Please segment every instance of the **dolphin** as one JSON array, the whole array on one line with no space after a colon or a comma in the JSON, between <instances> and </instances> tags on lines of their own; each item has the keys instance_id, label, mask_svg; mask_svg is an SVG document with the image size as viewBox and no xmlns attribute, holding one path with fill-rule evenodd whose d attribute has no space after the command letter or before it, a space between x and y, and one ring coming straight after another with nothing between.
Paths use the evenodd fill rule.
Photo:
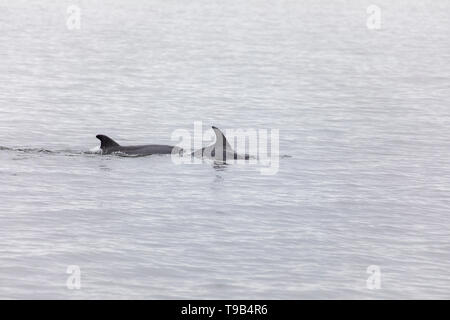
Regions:
<instances>
[{"instance_id":1,"label":"dolphin","mask_svg":"<svg viewBox=\"0 0 450 320\"><path fill-rule=\"evenodd\" d=\"M102 154L120 153L128 155L143 156L155 154L161 154L182 153L182 149L178 147L167 145L160 145L152 144L148 145L126 146L122 146L120 145L112 139L105 135L98 135L95 137L101 141L101 146Z\"/></svg>"},{"instance_id":2,"label":"dolphin","mask_svg":"<svg viewBox=\"0 0 450 320\"><path fill-rule=\"evenodd\" d=\"M238 154L234 151L224 135L221 130L214 126L212 126L212 130L213 129L216 136L216 140L214 144L203 148L193 152L191 155L197 157L204 158L204 157L216 160L217 161L225 163L227 159L233 159L238 160L236 159L248 160L252 157L247 154Z\"/></svg>"}]
</instances>

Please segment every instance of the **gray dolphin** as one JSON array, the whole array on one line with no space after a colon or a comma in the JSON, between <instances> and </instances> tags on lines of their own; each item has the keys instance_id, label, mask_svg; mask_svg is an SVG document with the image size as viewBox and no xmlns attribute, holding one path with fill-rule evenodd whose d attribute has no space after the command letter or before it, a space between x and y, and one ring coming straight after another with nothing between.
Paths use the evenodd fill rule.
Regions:
<instances>
[{"instance_id":1,"label":"gray dolphin","mask_svg":"<svg viewBox=\"0 0 450 320\"><path fill-rule=\"evenodd\" d=\"M247 154L238 154L234 151L224 135L221 130L214 126L212 126L216 136L216 143L193 152L192 154L193 156L202 158L204 157L213 159L217 161L223 162L225 163L227 159L238 159L247 160L252 157Z\"/></svg>"},{"instance_id":2,"label":"gray dolphin","mask_svg":"<svg viewBox=\"0 0 450 320\"><path fill-rule=\"evenodd\" d=\"M115 152L122 153L128 155L144 156L148 155L157 154L161 154L182 153L182 149L178 147L167 145L160 145L152 144L148 145L126 146L122 146L120 145L112 139L105 135L99 135L95 136L101 141L101 146L102 154L110 154Z\"/></svg>"}]
</instances>

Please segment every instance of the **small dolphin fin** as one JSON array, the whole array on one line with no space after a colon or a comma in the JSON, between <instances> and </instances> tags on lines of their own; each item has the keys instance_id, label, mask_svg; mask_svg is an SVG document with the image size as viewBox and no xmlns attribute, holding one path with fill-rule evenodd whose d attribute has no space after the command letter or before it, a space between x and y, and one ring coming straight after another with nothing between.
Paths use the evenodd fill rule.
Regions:
<instances>
[{"instance_id":1,"label":"small dolphin fin","mask_svg":"<svg viewBox=\"0 0 450 320\"><path fill-rule=\"evenodd\" d=\"M101 145L100 147L102 150L108 148L112 147L116 147L120 146L119 144L112 139L105 135L97 135L96 138L97 138L101 141Z\"/></svg>"},{"instance_id":2,"label":"small dolphin fin","mask_svg":"<svg viewBox=\"0 0 450 320\"><path fill-rule=\"evenodd\" d=\"M216 137L215 147L219 147L226 148L226 150L230 152L233 151L231 146L227 140L225 136L221 131L221 130L214 126L212 126L213 131L214 130Z\"/></svg>"},{"instance_id":3,"label":"small dolphin fin","mask_svg":"<svg viewBox=\"0 0 450 320\"><path fill-rule=\"evenodd\" d=\"M214 147L212 156L217 160L226 161L227 156L225 155L228 153L234 153L234 152L231 146L224 135L221 131L221 130L214 126L212 126L213 131L214 130L216 137L216 141Z\"/></svg>"}]
</instances>

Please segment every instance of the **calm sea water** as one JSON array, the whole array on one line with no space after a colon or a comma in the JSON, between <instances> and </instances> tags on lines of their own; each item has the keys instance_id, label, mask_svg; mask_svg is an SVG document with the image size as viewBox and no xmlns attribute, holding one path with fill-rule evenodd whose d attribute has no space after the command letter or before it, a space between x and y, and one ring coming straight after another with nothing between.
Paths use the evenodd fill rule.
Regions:
<instances>
[{"instance_id":1,"label":"calm sea water","mask_svg":"<svg viewBox=\"0 0 450 320\"><path fill-rule=\"evenodd\" d=\"M419 1L375 1L381 9L381 30L368 30L366 9L374 1L128 1L74 1L70 2L1 0L0 10L0 298L59 298L63 299L140 298L288 298L450 298L450 47L448 15L450 4L447 0ZM106 134L125 144L154 143L174 144L170 135L177 129L193 130L194 120L224 128L280 129L280 154L280 168L276 175L261 175L257 167L232 165L216 168L207 162L196 165L175 165L168 156L132 158L85 153L98 146L97 133ZM66 25L70 3L81 7L81 29L69 30ZM81 289L67 289L67 267L76 264L81 270ZM381 289L367 289L368 266L381 268Z\"/></svg>"}]
</instances>

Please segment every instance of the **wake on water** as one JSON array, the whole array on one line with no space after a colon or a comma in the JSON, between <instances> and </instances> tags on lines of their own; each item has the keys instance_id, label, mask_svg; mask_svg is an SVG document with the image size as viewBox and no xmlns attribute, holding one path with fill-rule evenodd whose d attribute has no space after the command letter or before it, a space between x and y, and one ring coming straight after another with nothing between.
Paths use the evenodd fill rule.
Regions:
<instances>
[{"instance_id":1,"label":"wake on water","mask_svg":"<svg viewBox=\"0 0 450 320\"><path fill-rule=\"evenodd\" d=\"M101 149L100 152L93 150L86 151L72 150L51 150L44 148L35 148L13 147L8 147L0 146L0 151L7 151L19 153L35 154L64 155L71 156L75 155L92 154L101 154Z\"/></svg>"},{"instance_id":2,"label":"wake on water","mask_svg":"<svg viewBox=\"0 0 450 320\"><path fill-rule=\"evenodd\" d=\"M14 147L10 147L0 146L0 151L6 151L22 153L33 154L37 154L42 155L40 154L57 155L73 156L86 155L102 155L102 151L99 145L86 151L65 149L66 150L51 150L44 148L36 148ZM135 158L145 156L143 155L129 155L125 153L121 152L115 152L109 155L115 156ZM281 155L280 159L286 158L290 158L293 156L287 155Z\"/></svg>"}]
</instances>

